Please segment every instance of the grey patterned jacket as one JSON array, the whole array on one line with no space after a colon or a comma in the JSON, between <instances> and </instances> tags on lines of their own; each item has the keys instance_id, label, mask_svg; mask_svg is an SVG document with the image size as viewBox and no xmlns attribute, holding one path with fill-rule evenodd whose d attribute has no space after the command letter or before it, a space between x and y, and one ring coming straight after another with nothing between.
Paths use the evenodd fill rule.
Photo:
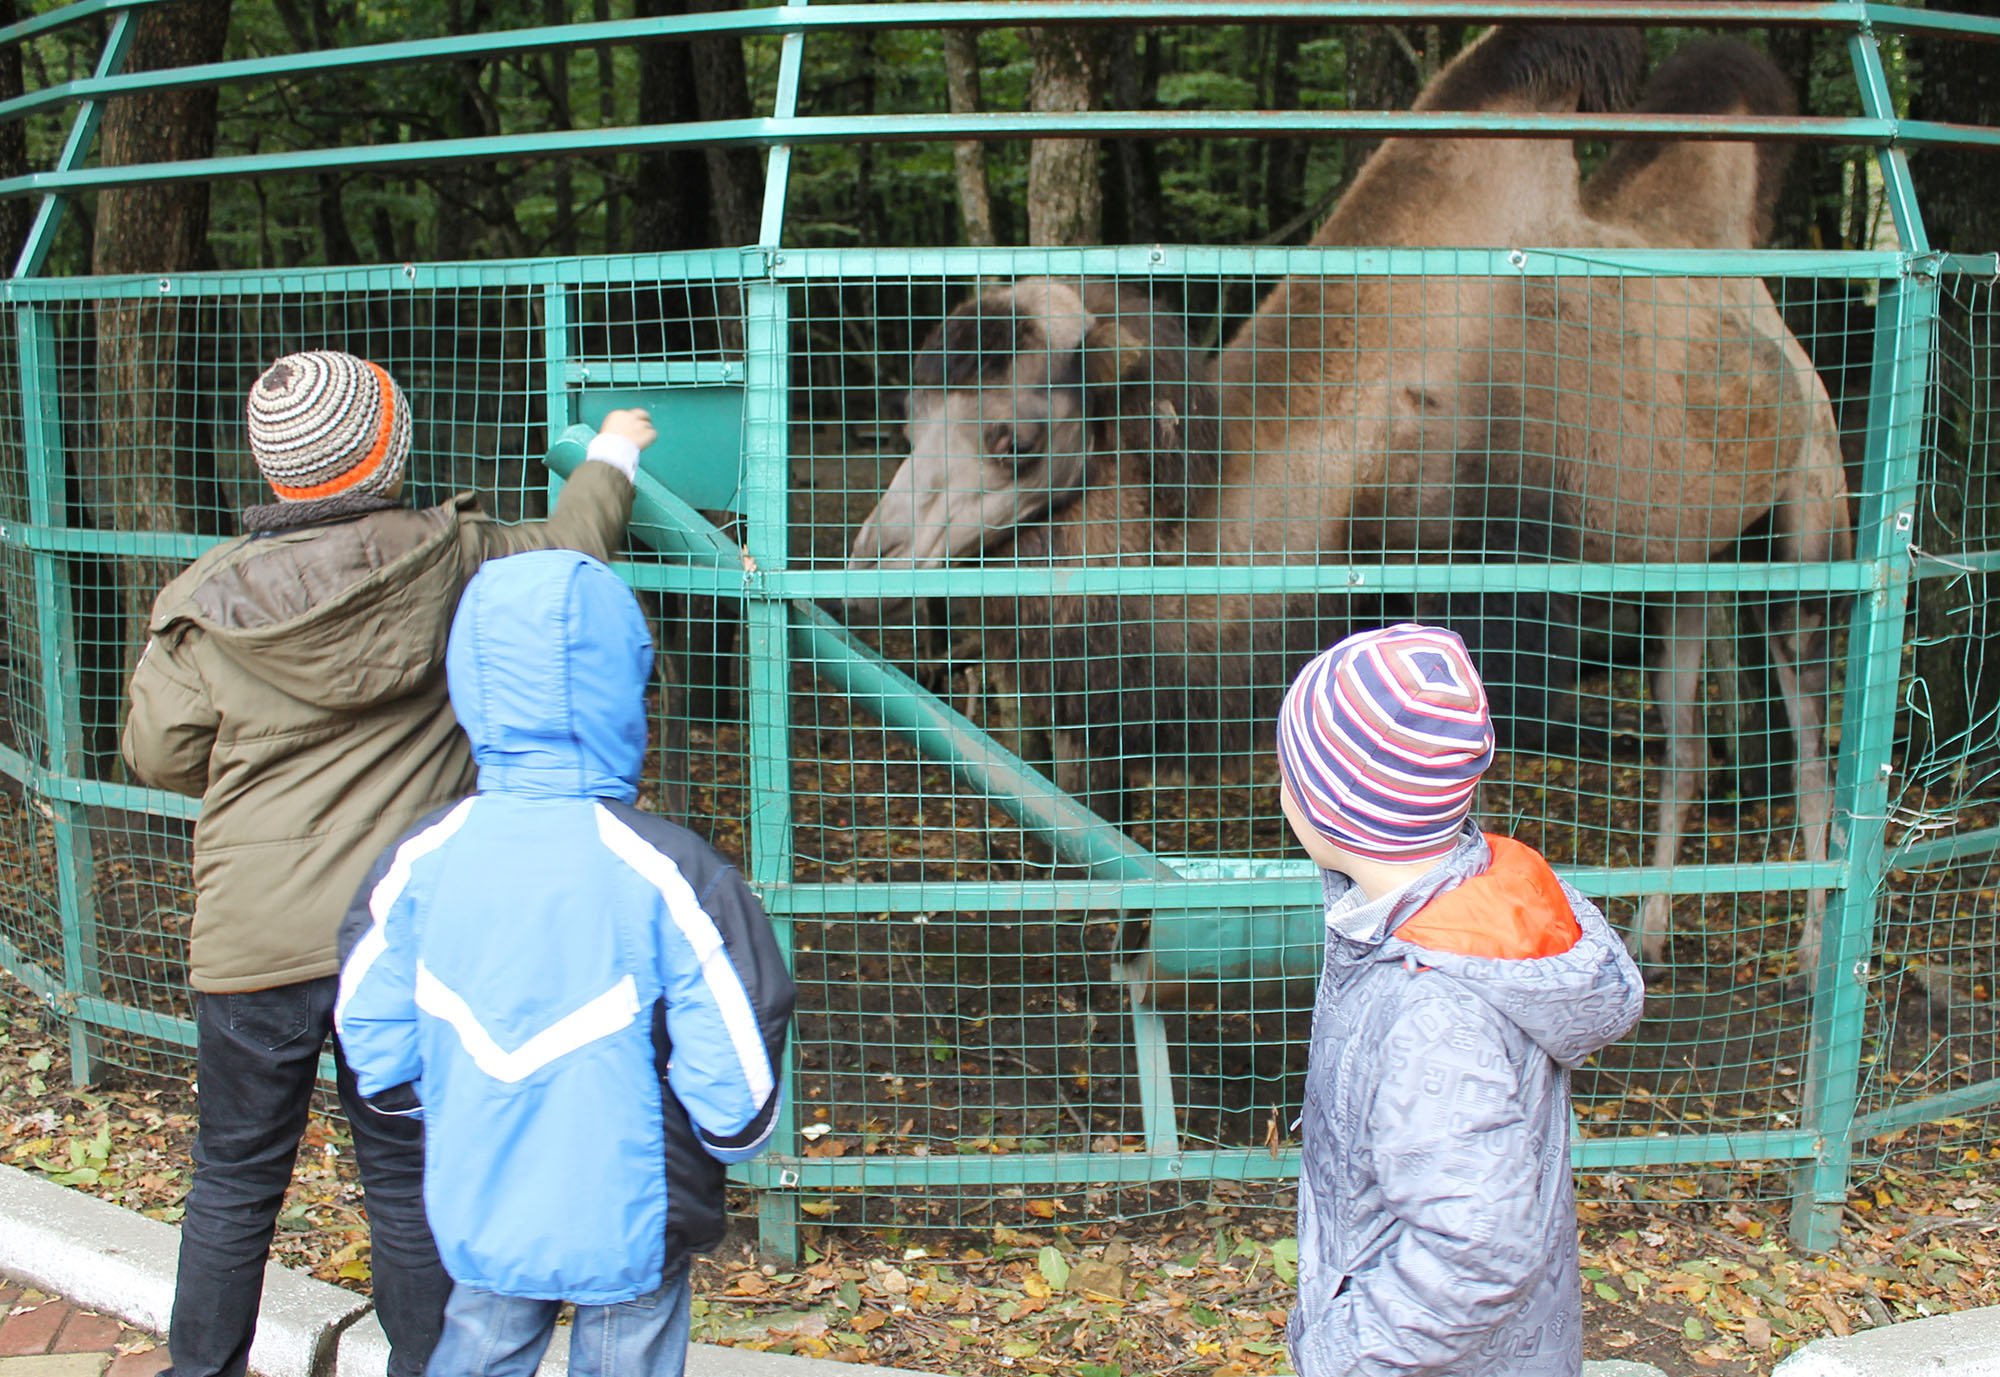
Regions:
<instances>
[{"instance_id":1,"label":"grey patterned jacket","mask_svg":"<svg viewBox=\"0 0 2000 1377\"><path fill-rule=\"evenodd\" d=\"M1582 1360L1577 1228L1569 1156L1569 1070L1631 1028L1642 1014L1643 982L1597 908L1556 877L1532 851L1501 841L1501 866L1486 838L1469 828L1453 852L1420 882L1370 903L1341 875L1326 873L1328 942L1315 1013L1302 1120L1298 1295L1286 1338L1299 1377L1578 1377ZM1459 954L1391 935L1424 912L1543 925L1560 954L1514 959Z\"/></svg>"}]
</instances>

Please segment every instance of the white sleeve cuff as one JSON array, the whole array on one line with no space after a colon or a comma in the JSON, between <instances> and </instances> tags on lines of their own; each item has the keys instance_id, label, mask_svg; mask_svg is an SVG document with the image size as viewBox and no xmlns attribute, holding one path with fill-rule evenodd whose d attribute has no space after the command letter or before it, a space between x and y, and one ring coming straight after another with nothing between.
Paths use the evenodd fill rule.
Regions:
<instances>
[{"instance_id":1,"label":"white sleeve cuff","mask_svg":"<svg viewBox=\"0 0 2000 1377\"><path fill-rule=\"evenodd\" d=\"M587 450L586 459L607 463L618 469L629 479L634 478L639 463L640 451L636 443L627 437L610 433L600 432L592 438Z\"/></svg>"}]
</instances>

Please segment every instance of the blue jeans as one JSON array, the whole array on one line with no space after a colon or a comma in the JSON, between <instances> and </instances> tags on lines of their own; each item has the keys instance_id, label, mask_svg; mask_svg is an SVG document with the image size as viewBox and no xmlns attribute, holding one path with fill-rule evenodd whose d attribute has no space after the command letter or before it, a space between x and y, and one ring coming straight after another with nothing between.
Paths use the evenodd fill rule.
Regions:
<instances>
[{"instance_id":1,"label":"blue jeans","mask_svg":"<svg viewBox=\"0 0 2000 1377\"><path fill-rule=\"evenodd\" d=\"M568 1362L571 1377L682 1377L689 1340L690 1294L687 1259L671 1261L660 1289L632 1301L614 1305L576 1306ZM562 1303L504 1296L461 1284L455 1288L446 1309L444 1331L427 1369L427 1377L533 1377L550 1340Z\"/></svg>"},{"instance_id":2,"label":"blue jeans","mask_svg":"<svg viewBox=\"0 0 2000 1377\"><path fill-rule=\"evenodd\" d=\"M246 1370L274 1227L293 1169L317 1077L320 1051L330 1035L337 980L326 977L253 992L196 995L198 1082L194 1177L182 1223L178 1274L167 1341L171 1364L164 1377L240 1377ZM369 1218L376 1311L392 1345L388 1377L418 1377L435 1343L451 1283L437 1256L422 1203L423 1143L421 1120L387 1116L365 1105L336 1038L337 1091L351 1128Z\"/></svg>"}]
</instances>

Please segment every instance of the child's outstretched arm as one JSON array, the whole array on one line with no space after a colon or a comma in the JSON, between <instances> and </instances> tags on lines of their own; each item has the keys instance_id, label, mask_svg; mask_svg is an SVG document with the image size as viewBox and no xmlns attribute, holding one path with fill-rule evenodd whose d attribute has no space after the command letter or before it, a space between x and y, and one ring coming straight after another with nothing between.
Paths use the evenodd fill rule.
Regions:
<instances>
[{"instance_id":1,"label":"child's outstretched arm","mask_svg":"<svg viewBox=\"0 0 2000 1377\"><path fill-rule=\"evenodd\" d=\"M1400 1225L1383 1251L1359 1268L1323 1312L1304 1316L1297 1344L1304 1371L1379 1377L1415 1371L1448 1371L1484 1346L1526 1299L1551 1262L1532 1226L1540 1204L1545 1153L1567 1151L1567 1142L1541 1143L1521 1068L1510 1058L1500 1015L1482 1002L1449 997L1420 999L1404 1009L1383 1045L1380 1081L1364 1126L1384 1207Z\"/></svg>"},{"instance_id":2,"label":"child's outstretched arm","mask_svg":"<svg viewBox=\"0 0 2000 1377\"><path fill-rule=\"evenodd\" d=\"M609 413L587 449L586 460L565 485L548 520L511 525L488 519L472 523L467 530L476 534L476 549L470 551L470 564L535 549L558 548L578 550L608 562L620 546L630 518L639 454L653 443L658 433L644 410L619 410Z\"/></svg>"},{"instance_id":3,"label":"child's outstretched arm","mask_svg":"<svg viewBox=\"0 0 2000 1377\"><path fill-rule=\"evenodd\" d=\"M334 1020L343 1055L354 1073L361 1096L371 1098L420 1080L422 1069L416 1002L417 935L411 924L413 886L418 865L460 829L475 800L470 798L424 818L380 856L359 888L338 932L342 966Z\"/></svg>"}]
</instances>

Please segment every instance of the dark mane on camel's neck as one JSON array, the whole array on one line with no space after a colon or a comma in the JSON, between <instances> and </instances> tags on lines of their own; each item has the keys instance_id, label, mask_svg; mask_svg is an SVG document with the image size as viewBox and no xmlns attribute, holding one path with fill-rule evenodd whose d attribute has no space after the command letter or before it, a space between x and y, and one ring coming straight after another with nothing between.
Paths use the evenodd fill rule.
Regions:
<instances>
[{"instance_id":1,"label":"dark mane on camel's neck","mask_svg":"<svg viewBox=\"0 0 2000 1377\"><path fill-rule=\"evenodd\" d=\"M1644 65L1644 40L1639 30L1623 27L1550 25L1546 26L1505 26L1487 35L1444 71L1412 108L1424 110L1480 110L1513 96L1539 107L1563 105L1586 112L1625 109L1637 91Z\"/></svg>"},{"instance_id":2,"label":"dark mane on camel's neck","mask_svg":"<svg viewBox=\"0 0 2000 1377\"><path fill-rule=\"evenodd\" d=\"M1797 113L1797 100L1789 80L1763 52L1733 39L1702 39L1684 45L1653 74L1637 110L1644 113L1737 114L1784 117ZM1675 146L1667 141L1629 140L1618 143L1588 184L1587 197L1592 208L1614 204L1629 185ZM1760 241L1769 235L1776 203L1793 150L1789 144L1768 141L1757 145L1755 200L1756 238Z\"/></svg>"},{"instance_id":3,"label":"dark mane on camel's neck","mask_svg":"<svg viewBox=\"0 0 2000 1377\"><path fill-rule=\"evenodd\" d=\"M1016 355L1042 351L1048 347L1045 333L1037 317L1024 311L1012 291L984 292L971 303L971 309L953 313L929 334L913 362L911 380L915 387L934 389L1004 383L1010 378Z\"/></svg>"}]
</instances>

